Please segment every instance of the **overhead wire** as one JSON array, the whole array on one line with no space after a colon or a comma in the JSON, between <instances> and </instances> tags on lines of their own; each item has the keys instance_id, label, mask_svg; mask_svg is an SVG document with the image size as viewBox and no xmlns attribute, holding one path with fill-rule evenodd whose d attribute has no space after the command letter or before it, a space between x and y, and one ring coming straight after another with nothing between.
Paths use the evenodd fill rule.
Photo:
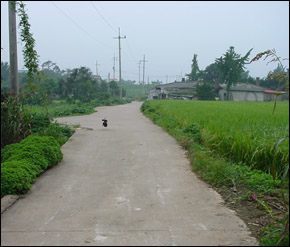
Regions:
<instances>
[{"instance_id":1,"label":"overhead wire","mask_svg":"<svg viewBox=\"0 0 290 247\"><path fill-rule=\"evenodd\" d=\"M104 21L114 32L118 33L118 31L107 21L96 7L92 1L90 1L91 5L93 6L96 11Z\"/></svg>"},{"instance_id":2,"label":"overhead wire","mask_svg":"<svg viewBox=\"0 0 290 247\"><path fill-rule=\"evenodd\" d=\"M111 47L98 40L84 29L67 14L63 11L52 1L52 4L67 18L75 25L84 32L88 35L93 39L104 46L108 47L106 48L115 49ZM102 19L114 32L118 33L118 32L106 19L100 12L92 1L90 1L90 2L94 9ZM131 56L135 61L139 61L133 54L133 53L130 47L129 42L125 38L127 47ZM125 74L137 75L137 74L124 71ZM152 75L150 76L162 78L166 76L160 76L150 74ZM175 76L167 76L168 77L177 77Z\"/></svg>"},{"instance_id":3,"label":"overhead wire","mask_svg":"<svg viewBox=\"0 0 290 247\"><path fill-rule=\"evenodd\" d=\"M110 23L101 13L97 8L93 2L94 1L90 1L90 2L94 9L103 20L114 32L118 33L117 29L114 28ZM130 55L133 59L134 61L138 61L135 57L132 52L129 44L127 40L128 39L125 39L127 47L129 51Z\"/></svg>"},{"instance_id":4,"label":"overhead wire","mask_svg":"<svg viewBox=\"0 0 290 247\"><path fill-rule=\"evenodd\" d=\"M77 23L68 15L63 11L52 1L51 1L54 6L65 16L75 25L84 32L88 35L93 39L104 46L108 48L113 49L113 48L109 46L98 40L84 29Z\"/></svg>"}]
</instances>

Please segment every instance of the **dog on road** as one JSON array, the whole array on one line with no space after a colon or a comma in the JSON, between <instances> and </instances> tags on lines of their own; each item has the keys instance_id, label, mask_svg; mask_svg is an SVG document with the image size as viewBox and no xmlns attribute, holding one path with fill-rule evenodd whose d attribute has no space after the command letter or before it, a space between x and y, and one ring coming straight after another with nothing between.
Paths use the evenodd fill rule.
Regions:
<instances>
[{"instance_id":1,"label":"dog on road","mask_svg":"<svg viewBox=\"0 0 290 247\"><path fill-rule=\"evenodd\" d=\"M102 123L103 127L107 127L108 125L108 119L107 121L105 117L103 120L102 118L103 124Z\"/></svg>"}]
</instances>

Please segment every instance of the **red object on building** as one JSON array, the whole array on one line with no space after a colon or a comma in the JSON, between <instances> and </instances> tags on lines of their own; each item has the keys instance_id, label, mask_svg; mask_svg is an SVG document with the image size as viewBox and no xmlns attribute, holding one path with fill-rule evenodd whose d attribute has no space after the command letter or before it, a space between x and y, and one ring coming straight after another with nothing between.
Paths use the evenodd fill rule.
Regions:
<instances>
[{"instance_id":1,"label":"red object on building","mask_svg":"<svg viewBox=\"0 0 290 247\"><path fill-rule=\"evenodd\" d=\"M281 91L267 90L263 91L266 93L280 93L284 94L286 92Z\"/></svg>"}]
</instances>

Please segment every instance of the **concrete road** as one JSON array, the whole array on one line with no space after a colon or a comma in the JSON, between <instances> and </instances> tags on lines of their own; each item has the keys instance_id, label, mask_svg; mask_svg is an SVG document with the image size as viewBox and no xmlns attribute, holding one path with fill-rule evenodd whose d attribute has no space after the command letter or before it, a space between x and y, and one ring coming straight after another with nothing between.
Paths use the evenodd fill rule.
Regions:
<instances>
[{"instance_id":1,"label":"concrete road","mask_svg":"<svg viewBox=\"0 0 290 247\"><path fill-rule=\"evenodd\" d=\"M64 158L60 163L40 176L26 195L1 215L1 246L13 245L17 246L40 245L61 246L68 245L72 246L85 245L94 246L98 245L131 246L165 245L184 246L212 245L210 246L225 245L247 246L259 244L251 236L244 222L236 216L234 212L225 207L219 194L197 178L190 168L190 162L186 157L185 152L176 142L173 138L141 114L139 110L141 103L134 102L130 104L110 107L99 107L97 113L86 116L59 118L57 122L64 122L78 124L88 129L78 130L62 148ZM103 128L101 120L105 116L108 120L108 128Z\"/></svg>"}]
</instances>

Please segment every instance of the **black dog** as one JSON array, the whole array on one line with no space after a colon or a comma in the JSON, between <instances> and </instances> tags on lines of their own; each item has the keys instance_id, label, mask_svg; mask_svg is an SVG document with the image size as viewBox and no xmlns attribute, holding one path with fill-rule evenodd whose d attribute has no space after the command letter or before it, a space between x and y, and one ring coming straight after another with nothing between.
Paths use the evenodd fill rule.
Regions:
<instances>
[{"instance_id":1,"label":"black dog","mask_svg":"<svg viewBox=\"0 0 290 247\"><path fill-rule=\"evenodd\" d=\"M108 122L107 124L108 120L104 119L102 119L103 123L103 126L106 127L108 126Z\"/></svg>"}]
</instances>

